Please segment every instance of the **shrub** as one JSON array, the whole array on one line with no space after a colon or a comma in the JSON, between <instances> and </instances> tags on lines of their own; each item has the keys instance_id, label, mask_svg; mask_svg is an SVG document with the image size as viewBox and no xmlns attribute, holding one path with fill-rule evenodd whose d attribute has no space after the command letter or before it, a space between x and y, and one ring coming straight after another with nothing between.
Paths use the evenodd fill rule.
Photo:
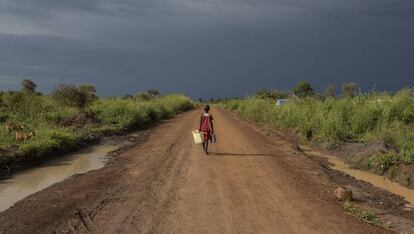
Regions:
<instances>
[{"instance_id":1,"label":"shrub","mask_svg":"<svg viewBox=\"0 0 414 234\"><path fill-rule=\"evenodd\" d=\"M35 93L37 85L32 81L28 79L26 79L22 81L22 92L25 93Z\"/></svg>"},{"instance_id":2,"label":"shrub","mask_svg":"<svg viewBox=\"0 0 414 234\"><path fill-rule=\"evenodd\" d=\"M352 97L356 95L358 91L359 87L358 83L350 82L348 83L344 83L341 85L342 95L345 97Z\"/></svg>"},{"instance_id":3,"label":"shrub","mask_svg":"<svg viewBox=\"0 0 414 234\"><path fill-rule=\"evenodd\" d=\"M96 90L95 86L94 86L90 84L83 84L79 86L79 91L83 93L84 95L88 96L90 100L96 100L99 98L96 95Z\"/></svg>"},{"instance_id":4,"label":"shrub","mask_svg":"<svg viewBox=\"0 0 414 234\"><path fill-rule=\"evenodd\" d=\"M59 86L54 90L52 95L55 100L60 103L69 107L73 107L78 109L80 112L84 112L87 107L94 101L95 97L91 95L91 90L85 88L88 88L84 86L82 86L79 88L73 85L70 85L64 84Z\"/></svg>"},{"instance_id":5,"label":"shrub","mask_svg":"<svg viewBox=\"0 0 414 234\"><path fill-rule=\"evenodd\" d=\"M334 84L328 84L328 85L325 90L324 93L325 97L332 98L336 96L336 92L335 90L336 88Z\"/></svg>"},{"instance_id":6,"label":"shrub","mask_svg":"<svg viewBox=\"0 0 414 234\"><path fill-rule=\"evenodd\" d=\"M371 163L370 164L373 168L378 174L383 175L387 170L393 166L398 164L399 163L401 159L397 154L393 153L387 153L385 154L381 154L372 156L370 159Z\"/></svg>"},{"instance_id":7,"label":"shrub","mask_svg":"<svg viewBox=\"0 0 414 234\"><path fill-rule=\"evenodd\" d=\"M159 90L155 89L151 89L147 91L147 93L150 97L154 98L159 97L161 96L161 92Z\"/></svg>"},{"instance_id":8,"label":"shrub","mask_svg":"<svg viewBox=\"0 0 414 234\"><path fill-rule=\"evenodd\" d=\"M314 91L310 83L306 81L300 81L295 87L292 91L293 93L299 97L303 98L304 97L312 96L314 93Z\"/></svg>"}]
</instances>

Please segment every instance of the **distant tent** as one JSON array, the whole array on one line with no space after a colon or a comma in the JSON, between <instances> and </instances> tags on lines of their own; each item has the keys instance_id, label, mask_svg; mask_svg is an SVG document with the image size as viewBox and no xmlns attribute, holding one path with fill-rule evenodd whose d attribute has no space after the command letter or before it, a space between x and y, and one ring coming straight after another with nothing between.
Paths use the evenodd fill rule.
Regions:
<instances>
[{"instance_id":1,"label":"distant tent","mask_svg":"<svg viewBox=\"0 0 414 234\"><path fill-rule=\"evenodd\" d=\"M281 106L287 104L288 103L288 99L279 99L276 101L276 105L279 106Z\"/></svg>"}]
</instances>

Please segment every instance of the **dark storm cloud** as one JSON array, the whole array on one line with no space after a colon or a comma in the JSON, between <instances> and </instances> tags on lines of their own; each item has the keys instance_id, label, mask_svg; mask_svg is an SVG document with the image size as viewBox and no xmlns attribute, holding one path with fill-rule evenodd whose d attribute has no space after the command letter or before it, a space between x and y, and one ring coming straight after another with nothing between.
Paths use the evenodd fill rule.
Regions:
<instances>
[{"instance_id":1,"label":"dark storm cloud","mask_svg":"<svg viewBox=\"0 0 414 234\"><path fill-rule=\"evenodd\" d=\"M75 10L89 12L93 12L100 11L100 5L99 1L95 0L73 0L69 1L55 0L38 0L34 1L30 0L21 0L17 1L9 0L2 0L0 3L0 13L5 14L19 15L26 18L39 17L51 16L52 12L58 12Z\"/></svg>"},{"instance_id":2,"label":"dark storm cloud","mask_svg":"<svg viewBox=\"0 0 414 234\"><path fill-rule=\"evenodd\" d=\"M36 81L43 91L49 91L56 85L63 82L96 84L101 95L121 95L155 87L167 92L179 91L188 93L196 97L225 96L241 96L262 88L290 89L299 80L309 80L319 89L330 82L358 81L367 89L375 83L378 88L394 90L406 86L413 86L414 64L414 16L414 2L410 0L279 0L121 0L117 1L103 0L36 0L1 0L0 7L0 89L18 88L21 79L30 78Z\"/></svg>"}]
</instances>

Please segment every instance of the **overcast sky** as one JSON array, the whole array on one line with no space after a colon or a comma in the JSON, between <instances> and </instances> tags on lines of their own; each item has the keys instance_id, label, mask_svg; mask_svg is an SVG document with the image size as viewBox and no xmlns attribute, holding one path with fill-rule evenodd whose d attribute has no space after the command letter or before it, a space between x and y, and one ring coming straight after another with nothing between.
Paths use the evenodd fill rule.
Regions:
<instances>
[{"instance_id":1,"label":"overcast sky","mask_svg":"<svg viewBox=\"0 0 414 234\"><path fill-rule=\"evenodd\" d=\"M97 86L100 96L121 95L156 88L164 92L184 92L194 97L244 96L262 88L290 89L300 80L309 80L317 90L322 90L329 82L339 84L345 81L359 82L366 90L375 84L378 90L392 90L414 86L414 0L115 0L0 0L0 89L18 89L22 79L28 78L36 82L41 92L49 92L59 83L91 83Z\"/></svg>"}]
</instances>

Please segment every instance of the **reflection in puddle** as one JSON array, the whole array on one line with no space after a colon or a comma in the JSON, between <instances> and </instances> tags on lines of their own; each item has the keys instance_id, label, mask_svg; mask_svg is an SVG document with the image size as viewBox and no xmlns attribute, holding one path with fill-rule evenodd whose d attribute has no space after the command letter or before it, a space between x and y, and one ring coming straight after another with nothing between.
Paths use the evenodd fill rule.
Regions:
<instances>
[{"instance_id":1,"label":"reflection in puddle","mask_svg":"<svg viewBox=\"0 0 414 234\"><path fill-rule=\"evenodd\" d=\"M405 200L412 204L405 205L408 207L414 207L414 190L405 187L397 183L390 180L383 176L376 175L369 172L350 168L350 166L342 161L333 156L327 155L319 152L311 151L306 151L306 153L313 155L322 157L327 159L332 164L331 168L335 170L341 171L349 175L354 177L359 180L362 180L368 182L377 187L382 188L394 194L399 195L405 198Z\"/></svg>"},{"instance_id":2,"label":"reflection in puddle","mask_svg":"<svg viewBox=\"0 0 414 234\"><path fill-rule=\"evenodd\" d=\"M0 212L6 210L18 201L28 196L65 179L75 174L80 174L91 170L95 170L103 167L108 159L106 155L110 152L119 148L120 145L111 144L107 145L96 145L74 153L50 161L43 164L38 167L17 173L7 180L0 181Z\"/></svg>"}]
</instances>

